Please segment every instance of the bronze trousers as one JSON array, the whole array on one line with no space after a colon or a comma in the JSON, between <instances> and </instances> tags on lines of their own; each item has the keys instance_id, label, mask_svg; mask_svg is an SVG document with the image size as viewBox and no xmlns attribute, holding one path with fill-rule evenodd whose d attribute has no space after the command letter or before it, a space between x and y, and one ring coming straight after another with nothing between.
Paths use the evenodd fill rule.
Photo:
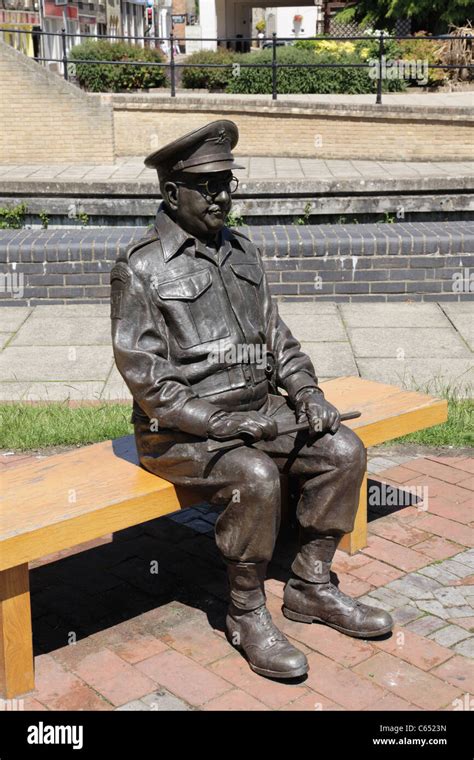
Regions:
<instances>
[{"instance_id":1,"label":"bronze trousers","mask_svg":"<svg viewBox=\"0 0 474 760\"><path fill-rule=\"evenodd\" d=\"M313 535L329 535L340 536L353 528L361 484L366 466L366 453L363 444L354 432L342 424L335 435L325 434L308 444L308 435L300 433L285 434L272 441L264 441L223 451L209 452L207 439L170 431L152 432L148 422L135 422L135 437L142 467L179 486L191 487L202 493L204 501L225 507L216 521L215 532L217 546L226 559L244 562L269 561L272 557L280 523L281 499L280 473L298 476L302 484L296 511L297 519L309 541ZM270 395L259 411L276 419L279 426L295 424L295 415L284 396ZM300 566L307 561L301 552L298 557Z\"/></svg>"}]
</instances>

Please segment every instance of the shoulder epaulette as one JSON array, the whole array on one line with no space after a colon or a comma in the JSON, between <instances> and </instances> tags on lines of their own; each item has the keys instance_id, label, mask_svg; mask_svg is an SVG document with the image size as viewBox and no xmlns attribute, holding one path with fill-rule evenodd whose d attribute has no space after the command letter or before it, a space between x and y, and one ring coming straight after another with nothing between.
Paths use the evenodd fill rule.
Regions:
<instances>
[{"instance_id":1,"label":"shoulder epaulette","mask_svg":"<svg viewBox=\"0 0 474 760\"><path fill-rule=\"evenodd\" d=\"M249 242L252 242L249 237L245 235L241 232L234 228L229 228L233 234L243 238Z\"/></svg>"},{"instance_id":2,"label":"shoulder epaulette","mask_svg":"<svg viewBox=\"0 0 474 760\"><path fill-rule=\"evenodd\" d=\"M128 262L131 256L138 251L150 243L155 241L159 239L156 229L152 228L149 234L147 234L139 240L132 243L125 251L125 252L118 257L117 261L121 261Z\"/></svg>"}]
</instances>

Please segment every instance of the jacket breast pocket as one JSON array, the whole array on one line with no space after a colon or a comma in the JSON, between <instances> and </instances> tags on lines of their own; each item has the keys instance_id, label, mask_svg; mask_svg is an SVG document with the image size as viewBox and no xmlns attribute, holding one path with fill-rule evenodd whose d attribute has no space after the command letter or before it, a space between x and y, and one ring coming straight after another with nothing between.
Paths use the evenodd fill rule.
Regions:
<instances>
[{"instance_id":1,"label":"jacket breast pocket","mask_svg":"<svg viewBox=\"0 0 474 760\"><path fill-rule=\"evenodd\" d=\"M263 296L260 288L263 276L263 270L258 264L236 263L231 263L231 269L237 277L239 287L243 295L247 319L253 329L261 330L264 328L263 305L262 307Z\"/></svg>"},{"instance_id":2,"label":"jacket breast pocket","mask_svg":"<svg viewBox=\"0 0 474 760\"><path fill-rule=\"evenodd\" d=\"M189 274L184 274L169 280L159 281L156 277L152 278L152 288L159 299L159 305L171 333L182 348L188 348L229 336L230 332L218 294L213 286L211 270L203 269Z\"/></svg>"}]
</instances>

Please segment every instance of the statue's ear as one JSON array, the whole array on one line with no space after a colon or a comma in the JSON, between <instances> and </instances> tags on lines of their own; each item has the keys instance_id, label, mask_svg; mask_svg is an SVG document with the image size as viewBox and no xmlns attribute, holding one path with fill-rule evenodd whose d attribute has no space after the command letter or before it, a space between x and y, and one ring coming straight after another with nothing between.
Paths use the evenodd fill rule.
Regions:
<instances>
[{"instance_id":1,"label":"statue's ear","mask_svg":"<svg viewBox=\"0 0 474 760\"><path fill-rule=\"evenodd\" d=\"M166 203L172 210L176 210L178 206L178 185L171 181L167 181L162 188L162 192L163 198Z\"/></svg>"}]
</instances>

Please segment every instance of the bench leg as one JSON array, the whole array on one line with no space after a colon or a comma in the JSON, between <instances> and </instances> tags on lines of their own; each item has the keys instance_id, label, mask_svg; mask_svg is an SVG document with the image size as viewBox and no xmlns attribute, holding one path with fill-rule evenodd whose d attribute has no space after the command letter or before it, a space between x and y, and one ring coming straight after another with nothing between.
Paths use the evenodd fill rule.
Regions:
<instances>
[{"instance_id":1,"label":"bench leg","mask_svg":"<svg viewBox=\"0 0 474 760\"><path fill-rule=\"evenodd\" d=\"M31 611L30 600L28 563L13 568L0 571L0 695L5 698L10 699L34 689L34 668L32 638Z\"/></svg>"},{"instance_id":2,"label":"bench leg","mask_svg":"<svg viewBox=\"0 0 474 760\"><path fill-rule=\"evenodd\" d=\"M367 546L367 473L365 473L360 492L359 502L353 531L345 535L339 545L339 549L345 551L350 555L354 554L361 549Z\"/></svg>"}]
</instances>

